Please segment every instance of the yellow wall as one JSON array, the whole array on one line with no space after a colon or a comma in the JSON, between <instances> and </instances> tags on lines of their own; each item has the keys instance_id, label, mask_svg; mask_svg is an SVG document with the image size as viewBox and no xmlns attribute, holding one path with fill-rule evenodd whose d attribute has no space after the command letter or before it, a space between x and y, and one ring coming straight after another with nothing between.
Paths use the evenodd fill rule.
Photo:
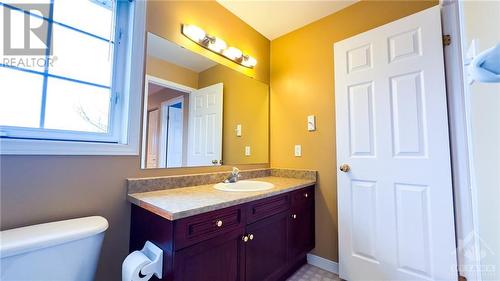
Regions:
<instances>
[{"instance_id":1,"label":"yellow wall","mask_svg":"<svg viewBox=\"0 0 500 281\"><path fill-rule=\"evenodd\" d=\"M199 73L199 88L222 82L224 83L223 96L223 159L225 164L269 163L269 86L261 82L255 80L222 65L218 65ZM242 125L242 137L237 137L234 129L238 123ZM251 156L245 156L245 146L251 146Z\"/></svg>"},{"instance_id":2,"label":"yellow wall","mask_svg":"<svg viewBox=\"0 0 500 281\"><path fill-rule=\"evenodd\" d=\"M189 87L197 89L198 87L198 73L188 69L179 66L157 58L151 56L147 56L146 65L146 73L153 76L166 80L181 84Z\"/></svg>"},{"instance_id":3,"label":"yellow wall","mask_svg":"<svg viewBox=\"0 0 500 281\"><path fill-rule=\"evenodd\" d=\"M338 262L338 250L336 181L334 99L334 80L333 43L419 11L437 4L437 1L361 1L347 8L290 33L271 42L271 166L310 169L319 170L319 179L316 208L316 245L315 254ZM317 116L317 131L307 132L306 117L309 113ZM302 144L302 157L293 157L293 148L295 144Z\"/></svg>"},{"instance_id":4,"label":"yellow wall","mask_svg":"<svg viewBox=\"0 0 500 281\"><path fill-rule=\"evenodd\" d=\"M266 83L269 83L269 63L270 41L234 15L213 0L207 1L171 1L149 0L148 5L147 30L150 32L174 42L186 48L202 54L213 60L239 71ZM246 68L224 58L207 50L193 42L181 34L181 23L193 24L198 26L210 34L225 40L228 45L236 47L247 53L257 59L258 63L254 69Z\"/></svg>"}]
</instances>

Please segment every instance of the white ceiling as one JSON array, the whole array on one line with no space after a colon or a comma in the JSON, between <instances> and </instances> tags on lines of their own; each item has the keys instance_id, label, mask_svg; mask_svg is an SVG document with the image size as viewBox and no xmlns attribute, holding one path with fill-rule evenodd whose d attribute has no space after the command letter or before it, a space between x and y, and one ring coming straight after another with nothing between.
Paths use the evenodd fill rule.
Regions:
<instances>
[{"instance_id":1,"label":"white ceiling","mask_svg":"<svg viewBox=\"0 0 500 281\"><path fill-rule=\"evenodd\" d=\"M177 65L189 69L198 73L216 65L217 63L199 54L195 53L180 46L154 34L148 32L147 39L147 54L157 58Z\"/></svg>"},{"instance_id":2,"label":"white ceiling","mask_svg":"<svg viewBox=\"0 0 500 281\"><path fill-rule=\"evenodd\" d=\"M220 4L244 21L270 40L274 39L308 24L333 13L353 4L360 0L314 0L310 1L298 0L293 1L289 0L215 0Z\"/></svg>"}]
</instances>

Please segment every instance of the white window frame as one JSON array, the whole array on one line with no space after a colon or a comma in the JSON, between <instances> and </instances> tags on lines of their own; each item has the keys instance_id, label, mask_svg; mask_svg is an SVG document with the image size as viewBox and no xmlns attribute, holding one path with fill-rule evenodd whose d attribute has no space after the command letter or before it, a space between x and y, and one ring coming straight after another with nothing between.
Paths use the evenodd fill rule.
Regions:
<instances>
[{"instance_id":1,"label":"white window frame","mask_svg":"<svg viewBox=\"0 0 500 281\"><path fill-rule=\"evenodd\" d=\"M113 100L117 99L114 108L115 112L111 115L110 124L113 128L112 135L96 134L72 131L46 130L27 128L9 128L15 130L15 138L0 138L0 155L138 155L139 151L141 112L141 95L144 76L143 69L144 62L145 25L146 17L146 1L139 0L132 1L127 5L121 5L117 11L119 15L128 18L125 28L129 31L122 35L122 39L118 44L125 44L126 48L120 48L126 53L118 55L125 60L119 67L114 67L114 71L124 71L118 75L114 75L114 85L118 86L113 88ZM73 134L78 137L79 141L65 140L56 140L59 133L67 138ZM10 130L6 125L3 133L0 129L0 136L6 136ZM43 134L45 130L46 135L38 135L41 139L34 139L37 132ZM31 138L20 138L24 135Z\"/></svg>"}]
</instances>

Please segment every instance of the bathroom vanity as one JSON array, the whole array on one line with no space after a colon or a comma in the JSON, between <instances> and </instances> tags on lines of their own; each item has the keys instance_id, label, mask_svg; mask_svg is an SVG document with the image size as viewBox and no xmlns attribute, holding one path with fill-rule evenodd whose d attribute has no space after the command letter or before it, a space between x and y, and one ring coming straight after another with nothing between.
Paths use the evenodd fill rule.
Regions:
<instances>
[{"instance_id":1,"label":"bathroom vanity","mask_svg":"<svg viewBox=\"0 0 500 281\"><path fill-rule=\"evenodd\" d=\"M250 281L283 280L306 262L306 254L314 248L314 188L315 180L271 176L256 179L274 184L274 188L258 192L227 192L214 189L213 184L129 194L128 199L132 202L131 221L130 251L141 249L147 239L163 249L163 280L205 281L230 281L241 280Z\"/></svg>"}]
</instances>

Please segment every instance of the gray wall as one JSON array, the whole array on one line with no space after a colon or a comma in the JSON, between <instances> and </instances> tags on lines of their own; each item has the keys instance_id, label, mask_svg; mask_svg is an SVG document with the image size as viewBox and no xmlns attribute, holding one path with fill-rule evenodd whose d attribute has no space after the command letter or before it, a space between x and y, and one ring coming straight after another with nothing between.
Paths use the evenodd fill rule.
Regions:
<instances>
[{"instance_id":1,"label":"gray wall","mask_svg":"<svg viewBox=\"0 0 500 281\"><path fill-rule=\"evenodd\" d=\"M121 276L121 264L128 252L130 208L129 204L126 200L126 177L144 177L174 174L181 174L219 170L229 170L231 167L177 169L159 170L161 169L139 170L140 158L136 156L0 156L0 230L40 223L94 215L99 215L108 219L110 226L106 233L98 269L97 280L119 280ZM241 166L242 168L259 167L267 167L267 165L256 165L252 166Z\"/></svg>"}]
</instances>

